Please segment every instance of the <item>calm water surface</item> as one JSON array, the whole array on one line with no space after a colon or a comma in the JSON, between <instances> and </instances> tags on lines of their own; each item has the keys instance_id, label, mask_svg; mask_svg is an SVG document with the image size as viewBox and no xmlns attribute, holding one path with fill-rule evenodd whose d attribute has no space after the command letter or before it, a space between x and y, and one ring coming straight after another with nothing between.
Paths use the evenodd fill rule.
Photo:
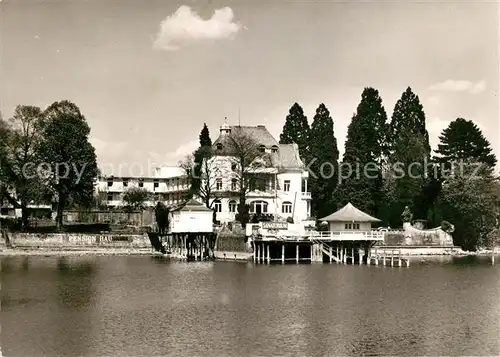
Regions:
<instances>
[{"instance_id":1,"label":"calm water surface","mask_svg":"<svg viewBox=\"0 0 500 357\"><path fill-rule=\"evenodd\" d=\"M449 262L414 264L408 268L329 265L278 265L268 266L229 262L201 263L168 262L148 256L102 257L14 257L1 259L1 347L4 356L271 356L286 355L311 356L386 355L500 355L500 264L492 266L489 260L462 258Z\"/></svg>"}]
</instances>

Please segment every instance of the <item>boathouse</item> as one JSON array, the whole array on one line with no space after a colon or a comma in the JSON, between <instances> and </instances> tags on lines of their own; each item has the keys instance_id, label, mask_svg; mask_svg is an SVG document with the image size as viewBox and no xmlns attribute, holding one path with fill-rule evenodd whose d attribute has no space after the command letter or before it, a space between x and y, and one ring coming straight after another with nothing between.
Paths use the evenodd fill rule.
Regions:
<instances>
[{"instance_id":1,"label":"boathouse","mask_svg":"<svg viewBox=\"0 0 500 357\"><path fill-rule=\"evenodd\" d=\"M171 211L171 233L188 233L192 232L197 233L209 233L213 232L213 211L201 203L193 199L191 199L183 205L176 208Z\"/></svg>"},{"instance_id":2,"label":"boathouse","mask_svg":"<svg viewBox=\"0 0 500 357\"><path fill-rule=\"evenodd\" d=\"M329 230L325 232L321 232L321 236L327 238L327 237L338 238L339 240L360 241L374 241L383 240L384 238L383 233L373 230L372 229L372 224L380 222L380 220L358 209L349 202L347 205L335 212L319 220L328 223Z\"/></svg>"},{"instance_id":3,"label":"boathouse","mask_svg":"<svg viewBox=\"0 0 500 357\"><path fill-rule=\"evenodd\" d=\"M203 204L192 199L175 208L171 212L169 233L160 237L158 233L148 233L153 248L161 253L170 255L178 258L190 260L205 260L214 258L214 254L216 235L213 228L213 218L214 212Z\"/></svg>"},{"instance_id":4,"label":"boathouse","mask_svg":"<svg viewBox=\"0 0 500 357\"><path fill-rule=\"evenodd\" d=\"M329 227L328 231L319 231L304 229L294 229L293 235L287 224L275 222L262 223L260 227L252 227L253 231L252 237L254 249L254 258L256 262L288 261L331 262L356 264L370 263L370 249L378 241L384 241L384 232L372 229L373 224L381 221L360 210L349 203L339 210L319 220L326 221Z\"/></svg>"}]
</instances>

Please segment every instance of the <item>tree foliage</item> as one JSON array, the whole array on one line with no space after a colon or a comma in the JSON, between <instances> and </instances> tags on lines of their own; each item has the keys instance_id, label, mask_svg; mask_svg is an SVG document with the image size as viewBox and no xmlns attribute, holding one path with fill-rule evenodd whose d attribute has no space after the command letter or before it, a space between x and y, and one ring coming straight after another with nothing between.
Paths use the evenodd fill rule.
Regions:
<instances>
[{"instance_id":1,"label":"tree foliage","mask_svg":"<svg viewBox=\"0 0 500 357\"><path fill-rule=\"evenodd\" d=\"M164 203L159 201L156 206L155 209L155 217L159 232L159 234L164 234L168 231L169 223L169 209L166 207Z\"/></svg>"},{"instance_id":2,"label":"tree foliage","mask_svg":"<svg viewBox=\"0 0 500 357\"><path fill-rule=\"evenodd\" d=\"M400 221L400 215L405 206L409 206L415 212L416 204L424 188L430 183L425 173L426 168L429 163L431 150L429 142L429 136L426 128L425 115L423 108L417 95L408 87L396 104L394 110L389 128L388 146L389 150L388 163L384 171L386 178L384 185L384 193L385 197L382 209L384 220L391 225L398 225Z\"/></svg>"},{"instance_id":3,"label":"tree foliage","mask_svg":"<svg viewBox=\"0 0 500 357\"><path fill-rule=\"evenodd\" d=\"M343 206L350 202L357 207L371 214L379 213L383 184L382 170L387 154L387 115L382 103L382 99L376 89L370 87L363 90L360 102L349 126L345 146L345 150L342 162L342 178L341 183L335 195L339 205Z\"/></svg>"},{"instance_id":4,"label":"tree foliage","mask_svg":"<svg viewBox=\"0 0 500 357\"><path fill-rule=\"evenodd\" d=\"M98 175L98 171L95 150L89 141L90 128L85 118L78 107L73 103L68 101L54 102L43 113L44 118L41 127L41 135L44 139L40 141L38 149L42 160L48 168L48 184L57 198L57 211L56 222L58 226L62 226L62 214L64 209L72 205L80 205L87 206L92 200L94 192L94 181Z\"/></svg>"},{"instance_id":5,"label":"tree foliage","mask_svg":"<svg viewBox=\"0 0 500 357\"><path fill-rule=\"evenodd\" d=\"M497 160L493 152L489 142L484 136L478 126L470 120L466 120L458 117L455 121L451 122L447 128L443 130L439 138L440 142L436 151L437 156L436 161L443 163L457 162L466 159L470 159L487 165L493 168L496 164Z\"/></svg>"},{"instance_id":6,"label":"tree foliage","mask_svg":"<svg viewBox=\"0 0 500 357\"><path fill-rule=\"evenodd\" d=\"M459 245L468 250L474 250L480 247L490 247L494 242L491 241L492 234L498 227L498 205L500 198L498 195L498 181L492 174L490 168L487 164L479 164L470 160L466 160L465 164L461 166L460 171L449 177L443 182L443 186L439 201L443 214L455 227L455 231L453 235L455 245Z\"/></svg>"},{"instance_id":7,"label":"tree foliage","mask_svg":"<svg viewBox=\"0 0 500 357\"><path fill-rule=\"evenodd\" d=\"M207 125L205 122L199 136L199 147L191 156L193 157L186 158L183 163L183 167L189 169L186 173L188 176L190 184L189 195L191 197L196 196L200 196L200 191L205 191L202 185L202 178L204 169L203 165L204 161L208 160L212 155L211 149L212 143ZM207 200L203 199L208 208ZM210 192L208 192L208 197L210 197Z\"/></svg>"},{"instance_id":8,"label":"tree foliage","mask_svg":"<svg viewBox=\"0 0 500 357\"><path fill-rule=\"evenodd\" d=\"M216 178L220 176L220 169L218 163L213 159L214 157L211 147L204 146L199 148L192 154L187 155L179 164L182 169L184 170L187 176L198 181L195 185L191 184L190 191L190 196L193 197L200 198L207 208L211 208L214 199L219 198L219 193L216 189Z\"/></svg>"},{"instance_id":9,"label":"tree foliage","mask_svg":"<svg viewBox=\"0 0 500 357\"><path fill-rule=\"evenodd\" d=\"M299 148L299 154L302 160L308 161L309 147L308 143L309 139L309 131L310 129L306 115L304 113L303 108L298 103L294 103L290 109L285 121L282 132L280 136L280 144L287 144L296 143Z\"/></svg>"},{"instance_id":10,"label":"tree foliage","mask_svg":"<svg viewBox=\"0 0 500 357\"><path fill-rule=\"evenodd\" d=\"M265 153L260 150L260 144L251 136L241 130L235 130L228 137L228 145L230 162L234 169L231 176L236 179L239 199L237 220L238 219L244 228L248 221L248 207L246 204L246 195L250 190L254 181L260 176L261 169L269 167L271 163L269 154Z\"/></svg>"},{"instance_id":11,"label":"tree foliage","mask_svg":"<svg viewBox=\"0 0 500 357\"><path fill-rule=\"evenodd\" d=\"M333 194L338 182L338 163L339 153L337 145L337 141L334 134L334 125L330 113L324 104L320 104L317 109L311 126L309 143L310 147L310 166L309 187L311 188L312 204L312 214L319 218L331 213L332 209L336 208L333 202Z\"/></svg>"},{"instance_id":12,"label":"tree foliage","mask_svg":"<svg viewBox=\"0 0 500 357\"><path fill-rule=\"evenodd\" d=\"M32 106L17 106L13 117L7 122L2 124L3 129L1 129L3 137L0 151L2 155L1 167L4 182L15 190L15 198L10 193L10 201L17 200L22 212L22 222L24 229L28 224L28 205L31 203L37 203L44 197L43 183L37 169L40 161L37 149L37 145L41 139L40 132L40 124L42 117L42 112L40 108Z\"/></svg>"},{"instance_id":13,"label":"tree foliage","mask_svg":"<svg viewBox=\"0 0 500 357\"><path fill-rule=\"evenodd\" d=\"M151 197L150 193L146 189L138 187L131 187L125 191L123 195L124 207L127 211L131 212L136 211L141 211L145 209L147 201L149 201Z\"/></svg>"}]
</instances>

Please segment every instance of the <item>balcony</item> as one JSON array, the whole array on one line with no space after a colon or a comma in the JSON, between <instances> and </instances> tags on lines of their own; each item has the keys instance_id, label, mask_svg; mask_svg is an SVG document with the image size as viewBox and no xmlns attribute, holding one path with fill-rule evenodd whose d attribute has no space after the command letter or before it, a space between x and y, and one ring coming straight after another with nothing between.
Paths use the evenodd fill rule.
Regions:
<instances>
[{"instance_id":1,"label":"balcony","mask_svg":"<svg viewBox=\"0 0 500 357\"><path fill-rule=\"evenodd\" d=\"M301 192L301 198L304 199L311 199L311 192Z\"/></svg>"},{"instance_id":2,"label":"balcony","mask_svg":"<svg viewBox=\"0 0 500 357\"><path fill-rule=\"evenodd\" d=\"M310 239L313 240L343 241L384 241L385 233L380 231L325 231L319 232L315 231L311 233Z\"/></svg>"}]
</instances>

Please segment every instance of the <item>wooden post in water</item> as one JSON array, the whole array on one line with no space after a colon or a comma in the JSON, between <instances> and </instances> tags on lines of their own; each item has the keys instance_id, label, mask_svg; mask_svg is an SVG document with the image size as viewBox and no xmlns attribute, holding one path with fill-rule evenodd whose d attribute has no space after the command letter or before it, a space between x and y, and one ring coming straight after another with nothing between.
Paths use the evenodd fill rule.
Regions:
<instances>
[{"instance_id":1,"label":"wooden post in water","mask_svg":"<svg viewBox=\"0 0 500 357\"><path fill-rule=\"evenodd\" d=\"M299 244L297 244L296 247L296 263L299 263Z\"/></svg>"},{"instance_id":2,"label":"wooden post in water","mask_svg":"<svg viewBox=\"0 0 500 357\"><path fill-rule=\"evenodd\" d=\"M268 242L267 247L267 261L269 264L271 260L270 255L270 245Z\"/></svg>"},{"instance_id":3,"label":"wooden post in water","mask_svg":"<svg viewBox=\"0 0 500 357\"><path fill-rule=\"evenodd\" d=\"M360 247L358 251L359 261L359 265L362 265L363 260L362 251L361 253L361 249Z\"/></svg>"},{"instance_id":4,"label":"wooden post in water","mask_svg":"<svg viewBox=\"0 0 500 357\"><path fill-rule=\"evenodd\" d=\"M354 255L354 249L352 246L351 251L351 264L355 265L354 264L355 262Z\"/></svg>"},{"instance_id":5,"label":"wooden post in water","mask_svg":"<svg viewBox=\"0 0 500 357\"><path fill-rule=\"evenodd\" d=\"M285 259L285 244L283 241L282 245L281 254L281 260L284 265Z\"/></svg>"},{"instance_id":6,"label":"wooden post in water","mask_svg":"<svg viewBox=\"0 0 500 357\"><path fill-rule=\"evenodd\" d=\"M340 259L339 252L339 245L337 242L336 246L336 250L337 264L339 263L339 257Z\"/></svg>"},{"instance_id":7,"label":"wooden post in water","mask_svg":"<svg viewBox=\"0 0 500 357\"><path fill-rule=\"evenodd\" d=\"M391 251L391 267L395 266L394 265L394 251Z\"/></svg>"},{"instance_id":8,"label":"wooden post in water","mask_svg":"<svg viewBox=\"0 0 500 357\"><path fill-rule=\"evenodd\" d=\"M347 248L344 247L343 250L343 263L346 264L347 264Z\"/></svg>"},{"instance_id":9,"label":"wooden post in water","mask_svg":"<svg viewBox=\"0 0 500 357\"><path fill-rule=\"evenodd\" d=\"M330 264L331 263L333 262L333 250L332 246L329 246Z\"/></svg>"}]
</instances>

